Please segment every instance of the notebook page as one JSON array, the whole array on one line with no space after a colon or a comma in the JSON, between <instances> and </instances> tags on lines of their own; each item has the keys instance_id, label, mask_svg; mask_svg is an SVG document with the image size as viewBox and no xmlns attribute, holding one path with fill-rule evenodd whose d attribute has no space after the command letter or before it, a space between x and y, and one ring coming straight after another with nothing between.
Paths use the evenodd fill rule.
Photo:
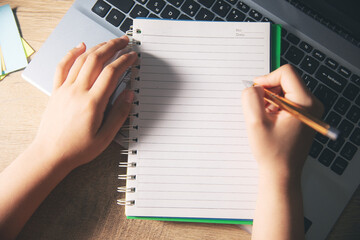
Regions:
<instances>
[{"instance_id":1,"label":"notebook page","mask_svg":"<svg viewBox=\"0 0 360 240\"><path fill-rule=\"evenodd\" d=\"M250 152L241 105L242 80L252 81L254 77L268 73L270 68L270 23L244 23L176 21L137 19L134 22L134 39L142 43L136 49L141 55L140 59L139 80L132 80L132 88L140 90L135 99L140 104L133 109L140 115L131 122L138 127L137 131L133 130L130 135L139 141L130 145L129 149L137 150L137 155L129 155L128 162L136 162L136 168L128 168L128 175L136 175L136 180L127 180L127 187L136 187L136 192L126 194L126 200L135 200L135 206L126 206L126 216L133 216L245 219L253 219L257 190L257 164Z\"/></svg>"}]
</instances>

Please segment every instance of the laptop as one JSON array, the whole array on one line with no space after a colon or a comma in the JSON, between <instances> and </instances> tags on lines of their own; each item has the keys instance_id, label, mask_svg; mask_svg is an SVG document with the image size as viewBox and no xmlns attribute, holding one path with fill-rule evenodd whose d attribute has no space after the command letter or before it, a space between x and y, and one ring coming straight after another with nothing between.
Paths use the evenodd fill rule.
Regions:
<instances>
[{"instance_id":1,"label":"laptop","mask_svg":"<svg viewBox=\"0 0 360 240\"><path fill-rule=\"evenodd\" d=\"M360 27L360 20L358 12L360 2L356 0L340 1L332 0L199 0L76 0L66 14L23 73L24 78L47 94L51 94L53 77L57 64L67 52L81 42L85 42L89 48L97 44L123 35L130 27L133 19L137 17L217 21L259 21L274 22L283 26L281 64L289 63L293 65L310 90L324 103L325 109L324 117L326 121L341 131L343 136L335 142L317 133L304 168L302 178L306 239L325 239L360 183L360 121Z\"/></svg>"}]
</instances>

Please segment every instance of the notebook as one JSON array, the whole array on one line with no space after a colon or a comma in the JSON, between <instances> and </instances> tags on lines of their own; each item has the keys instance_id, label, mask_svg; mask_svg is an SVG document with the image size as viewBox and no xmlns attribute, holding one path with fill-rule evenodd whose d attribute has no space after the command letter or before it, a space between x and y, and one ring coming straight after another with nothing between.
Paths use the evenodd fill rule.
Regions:
<instances>
[{"instance_id":1,"label":"notebook","mask_svg":"<svg viewBox=\"0 0 360 240\"><path fill-rule=\"evenodd\" d=\"M128 167L126 175L119 175L119 179L127 179L126 187L119 187L118 192L126 192L126 199L117 202L126 205L126 214L128 218L137 218L179 221L199 221L225 223L252 223L257 193L257 164L252 155L248 142L241 105L241 91L245 88L241 80L250 81L255 77L270 72L272 55L276 60L276 54L271 55L271 43L279 43L280 35L279 27L275 27L275 34L271 34L273 25L265 23L195 22L189 21L135 19L132 32L134 49L139 55L139 64L131 70L131 87L136 93L130 127L130 138L128 162L119 164ZM280 50L279 44L273 48Z\"/></svg>"}]
</instances>

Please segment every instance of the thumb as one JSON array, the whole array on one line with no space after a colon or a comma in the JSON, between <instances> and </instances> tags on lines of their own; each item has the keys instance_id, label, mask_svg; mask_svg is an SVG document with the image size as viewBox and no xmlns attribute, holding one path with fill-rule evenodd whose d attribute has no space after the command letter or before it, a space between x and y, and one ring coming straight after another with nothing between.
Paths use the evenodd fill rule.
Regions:
<instances>
[{"instance_id":1,"label":"thumb","mask_svg":"<svg viewBox=\"0 0 360 240\"><path fill-rule=\"evenodd\" d=\"M99 134L102 138L103 139L109 139L109 143L114 137L126 120L129 114L131 109L134 96L134 93L130 90L124 90L118 97L111 108L107 117L99 133Z\"/></svg>"},{"instance_id":2,"label":"thumb","mask_svg":"<svg viewBox=\"0 0 360 240\"><path fill-rule=\"evenodd\" d=\"M265 111L264 94L264 90L262 86L256 85L258 86L248 88L242 91L242 103L245 119L247 126L251 128L255 125L262 124L267 120L267 116Z\"/></svg>"}]
</instances>

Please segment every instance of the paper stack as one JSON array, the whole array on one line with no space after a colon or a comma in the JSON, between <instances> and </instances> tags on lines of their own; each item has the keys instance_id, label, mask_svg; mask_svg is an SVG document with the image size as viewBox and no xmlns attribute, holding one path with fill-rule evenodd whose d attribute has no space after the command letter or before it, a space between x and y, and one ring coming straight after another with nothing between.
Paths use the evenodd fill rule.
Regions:
<instances>
[{"instance_id":1,"label":"paper stack","mask_svg":"<svg viewBox=\"0 0 360 240\"><path fill-rule=\"evenodd\" d=\"M24 68L28 63L27 58L35 52L20 35L11 7L9 5L5 5L0 7L0 27L1 31L0 40L0 67L1 65L0 74L0 80L2 80L6 75L10 73Z\"/></svg>"}]
</instances>

